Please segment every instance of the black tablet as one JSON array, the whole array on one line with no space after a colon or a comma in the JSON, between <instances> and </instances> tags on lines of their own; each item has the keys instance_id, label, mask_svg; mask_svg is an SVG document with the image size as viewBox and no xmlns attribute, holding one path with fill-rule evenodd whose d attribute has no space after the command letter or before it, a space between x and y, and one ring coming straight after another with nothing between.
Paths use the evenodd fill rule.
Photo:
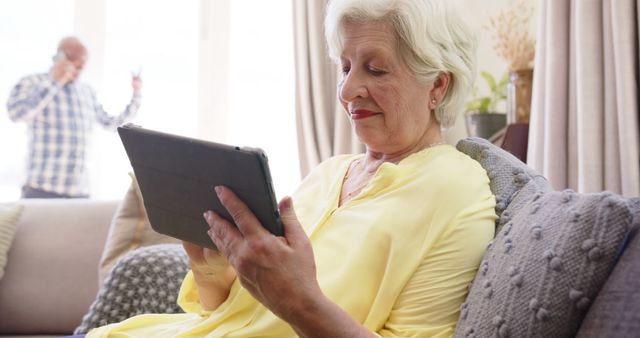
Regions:
<instances>
[{"instance_id":1,"label":"black tablet","mask_svg":"<svg viewBox=\"0 0 640 338\"><path fill-rule=\"evenodd\" d=\"M214 190L214 186L223 185L231 189L251 210L266 229L275 235L282 236L283 232L266 156L264 152L257 148L238 147L189 138L146 129L130 124L118 127L118 132L130 161L139 185L151 226L157 232L205 247L216 249L207 232L209 227L202 215L207 210L212 210L233 223L231 216L221 204Z\"/></svg>"}]
</instances>

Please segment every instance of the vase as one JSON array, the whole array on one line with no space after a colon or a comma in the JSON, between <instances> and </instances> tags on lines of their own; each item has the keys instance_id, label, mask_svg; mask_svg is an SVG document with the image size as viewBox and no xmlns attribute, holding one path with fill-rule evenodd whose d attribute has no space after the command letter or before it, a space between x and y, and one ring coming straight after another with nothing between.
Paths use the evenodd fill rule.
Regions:
<instances>
[{"instance_id":1,"label":"vase","mask_svg":"<svg viewBox=\"0 0 640 338\"><path fill-rule=\"evenodd\" d=\"M489 139L504 127L506 122L506 117L504 113L476 113L474 114L467 115L465 119L467 131L469 136L478 137Z\"/></svg>"},{"instance_id":2,"label":"vase","mask_svg":"<svg viewBox=\"0 0 640 338\"><path fill-rule=\"evenodd\" d=\"M528 123L531 110L532 84L533 80L533 69L522 69L520 70L510 71L510 80L507 86L507 124L522 123Z\"/></svg>"}]
</instances>

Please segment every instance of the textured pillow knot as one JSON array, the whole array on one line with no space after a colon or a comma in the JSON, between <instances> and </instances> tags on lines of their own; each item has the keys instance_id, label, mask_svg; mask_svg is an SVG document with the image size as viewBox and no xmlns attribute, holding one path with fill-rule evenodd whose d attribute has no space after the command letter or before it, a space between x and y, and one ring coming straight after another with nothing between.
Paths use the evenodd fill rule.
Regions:
<instances>
[{"instance_id":1,"label":"textured pillow knot","mask_svg":"<svg viewBox=\"0 0 640 338\"><path fill-rule=\"evenodd\" d=\"M571 300L575 302L576 301L582 298L584 294L582 291L576 290L572 288L571 290L570 288L569 296Z\"/></svg>"},{"instance_id":2,"label":"textured pillow knot","mask_svg":"<svg viewBox=\"0 0 640 338\"><path fill-rule=\"evenodd\" d=\"M541 321L545 321L549 319L550 317L550 312L544 308L540 307L542 308L539 308L536 314L536 318Z\"/></svg>"},{"instance_id":3,"label":"textured pillow knot","mask_svg":"<svg viewBox=\"0 0 640 338\"><path fill-rule=\"evenodd\" d=\"M473 334L474 333L474 329L472 328L468 328L465 332L465 334L467 337Z\"/></svg>"},{"instance_id":4,"label":"textured pillow knot","mask_svg":"<svg viewBox=\"0 0 640 338\"><path fill-rule=\"evenodd\" d=\"M549 265L551 269L555 271L559 271L562 270L562 260L558 257L554 257L549 261Z\"/></svg>"},{"instance_id":5,"label":"textured pillow knot","mask_svg":"<svg viewBox=\"0 0 640 338\"><path fill-rule=\"evenodd\" d=\"M500 224L502 224L503 225L508 223L511 219L511 215L508 211L504 211L506 212L503 212L499 219Z\"/></svg>"},{"instance_id":6,"label":"textured pillow knot","mask_svg":"<svg viewBox=\"0 0 640 338\"><path fill-rule=\"evenodd\" d=\"M503 318L499 315L497 315L493 317L492 322L494 326L499 327L505 322Z\"/></svg>"},{"instance_id":7,"label":"textured pillow knot","mask_svg":"<svg viewBox=\"0 0 640 338\"><path fill-rule=\"evenodd\" d=\"M585 297L582 297L576 304L576 308L580 310L583 310L587 308L591 302L589 298Z\"/></svg>"},{"instance_id":8,"label":"textured pillow knot","mask_svg":"<svg viewBox=\"0 0 640 338\"><path fill-rule=\"evenodd\" d=\"M521 185L525 184L528 180L528 178L526 174L522 172L518 172L514 177L514 183Z\"/></svg>"},{"instance_id":9,"label":"textured pillow knot","mask_svg":"<svg viewBox=\"0 0 640 338\"><path fill-rule=\"evenodd\" d=\"M461 304L460 309L460 314L461 318L465 318L468 312L468 306L466 302L465 302Z\"/></svg>"},{"instance_id":10,"label":"textured pillow knot","mask_svg":"<svg viewBox=\"0 0 640 338\"><path fill-rule=\"evenodd\" d=\"M509 333L508 326L505 324L501 324L498 330L498 332L499 336L503 338L509 337Z\"/></svg>"},{"instance_id":11,"label":"textured pillow knot","mask_svg":"<svg viewBox=\"0 0 640 338\"><path fill-rule=\"evenodd\" d=\"M529 302L529 309L535 311L537 311L540 307L540 305L537 299L536 298L532 298Z\"/></svg>"},{"instance_id":12,"label":"textured pillow knot","mask_svg":"<svg viewBox=\"0 0 640 338\"><path fill-rule=\"evenodd\" d=\"M582 242L581 249L586 252L587 252L596 246L596 241L590 238Z\"/></svg>"},{"instance_id":13,"label":"textured pillow knot","mask_svg":"<svg viewBox=\"0 0 640 338\"><path fill-rule=\"evenodd\" d=\"M531 207L530 214L534 214L537 213L540 208L540 204L538 203L534 203Z\"/></svg>"},{"instance_id":14,"label":"textured pillow knot","mask_svg":"<svg viewBox=\"0 0 640 338\"><path fill-rule=\"evenodd\" d=\"M597 261L601 259L603 255L602 251L597 245L589 250L588 255L589 260L593 261Z\"/></svg>"},{"instance_id":15,"label":"textured pillow knot","mask_svg":"<svg viewBox=\"0 0 640 338\"><path fill-rule=\"evenodd\" d=\"M517 274L513 276L512 275L511 282L512 284L517 287L521 287L523 282L524 278L522 274Z\"/></svg>"},{"instance_id":16,"label":"textured pillow knot","mask_svg":"<svg viewBox=\"0 0 640 338\"><path fill-rule=\"evenodd\" d=\"M571 202L573 195L574 192L572 190L568 189L563 191L562 197L561 199L562 203L567 203Z\"/></svg>"},{"instance_id":17,"label":"textured pillow knot","mask_svg":"<svg viewBox=\"0 0 640 338\"><path fill-rule=\"evenodd\" d=\"M503 233L504 236L508 236L510 231L511 231L511 229L513 225L510 221L509 223L506 224L504 228Z\"/></svg>"},{"instance_id":18,"label":"textured pillow knot","mask_svg":"<svg viewBox=\"0 0 640 338\"><path fill-rule=\"evenodd\" d=\"M486 275L488 271L489 267L488 262L484 260L481 263L480 268L482 275Z\"/></svg>"},{"instance_id":19,"label":"textured pillow knot","mask_svg":"<svg viewBox=\"0 0 640 338\"><path fill-rule=\"evenodd\" d=\"M537 240L540 240L542 237L542 229L540 226L536 225L534 225L531 229L532 237Z\"/></svg>"},{"instance_id":20,"label":"textured pillow knot","mask_svg":"<svg viewBox=\"0 0 640 338\"><path fill-rule=\"evenodd\" d=\"M501 201L496 203L496 207L495 207L497 211L502 212L506 207L506 203L503 201Z\"/></svg>"},{"instance_id":21,"label":"textured pillow knot","mask_svg":"<svg viewBox=\"0 0 640 338\"><path fill-rule=\"evenodd\" d=\"M541 196L542 198L542 193L538 193L534 194L534 195L532 199L532 202L534 202L538 201Z\"/></svg>"}]
</instances>

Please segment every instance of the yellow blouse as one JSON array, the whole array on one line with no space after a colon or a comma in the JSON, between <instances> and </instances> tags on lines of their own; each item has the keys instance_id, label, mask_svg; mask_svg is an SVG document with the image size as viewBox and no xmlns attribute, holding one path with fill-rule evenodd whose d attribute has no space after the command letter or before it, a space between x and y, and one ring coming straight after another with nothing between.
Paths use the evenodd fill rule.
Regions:
<instances>
[{"instance_id":1,"label":"yellow blouse","mask_svg":"<svg viewBox=\"0 0 640 338\"><path fill-rule=\"evenodd\" d=\"M383 337L450 337L459 316L459 310L487 245L494 235L495 199L490 190L487 174L477 162L447 144L423 150L404 159L398 164L384 163L378 170L369 185L344 205L337 207L342 181L351 162L364 155L343 155L332 158L319 165L303 182L293 197L295 210L312 243L316 259L318 280L323 292L365 327ZM121 322L92 330L87 337L297 337L289 325L274 315L252 297L236 280L226 301L213 311L205 311L200 305L193 277L190 272L183 281L178 302L187 314L152 314L140 315Z\"/></svg>"}]
</instances>

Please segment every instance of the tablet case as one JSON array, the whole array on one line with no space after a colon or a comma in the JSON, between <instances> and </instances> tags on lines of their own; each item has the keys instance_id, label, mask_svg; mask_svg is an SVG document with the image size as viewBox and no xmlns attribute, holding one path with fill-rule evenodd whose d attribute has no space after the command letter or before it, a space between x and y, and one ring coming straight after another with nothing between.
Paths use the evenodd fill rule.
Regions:
<instances>
[{"instance_id":1,"label":"tablet case","mask_svg":"<svg viewBox=\"0 0 640 338\"><path fill-rule=\"evenodd\" d=\"M217 198L214 187L218 185L223 185L231 189L252 211L265 228L275 235L282 236L283 232L267 161L267 157L262 150L255 148L243 148L179 136L146 129L130 124L118 127L119 134L137 179L151 226L155 231L205 247L217 249L207 234L209 227L202 215L207 210L212 210L233 224L232 218Z\"/></svg>"}]
</instances>

